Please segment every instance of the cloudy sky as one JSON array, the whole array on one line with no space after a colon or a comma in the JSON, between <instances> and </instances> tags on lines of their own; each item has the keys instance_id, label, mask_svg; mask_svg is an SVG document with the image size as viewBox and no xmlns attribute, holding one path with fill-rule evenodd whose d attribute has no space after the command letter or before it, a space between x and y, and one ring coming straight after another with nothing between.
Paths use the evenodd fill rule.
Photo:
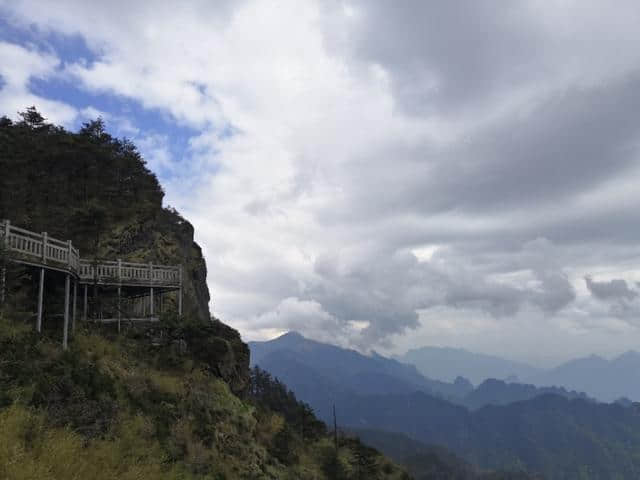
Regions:
<instances>
[{"instance_id":1,"label":"cloudy sky","mask_svg":"<svg viewBox=\"0 0 640 480\"><path fill-rule=\"evenodd\" d=\"M246 340L270 338L291 328L318 339L389 354L424 344L458 346L548 365L578 354L612 355L640 345L640 187L640 9L636 2L550 1L305 1L97 2L0 0L0 113L13 117L27 106L36 105L48 119L72 129L101 114L112 133L133 139L166 188L166 201L193 222L207 259L214 314L238 329Z\"/></svg>"}]
</instances>

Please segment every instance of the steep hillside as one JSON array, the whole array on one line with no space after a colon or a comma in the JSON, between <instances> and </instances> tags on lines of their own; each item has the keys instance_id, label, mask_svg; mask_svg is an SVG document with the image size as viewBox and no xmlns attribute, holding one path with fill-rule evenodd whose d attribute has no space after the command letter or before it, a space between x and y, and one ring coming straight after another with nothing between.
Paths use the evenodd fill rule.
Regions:
<instances>
[{"instance_id":1,"label":"steep hillside","mask_svg":"<svg viewBox=\"0 0 640 480\"><path fill-rule=\"evenodd\" d=\"M159 263L172 265L183 264L184 310L187 317L210 321L209 294L206 282L206 266L200 248L193 240L194 228L174 210L162 207L163 191L154 174L146 168L144 160L131 142L111 137L100 120L87 123L78 133L72 133L46 122L33 107L22 114L23 121L15 123L6 118L0 118L0 218L9 218L15 225L35 231L45 231L57 238L71 240L85 258ZM223 344L225 353L219 356L221 375L239 392L247 385L248 377L249 351L235 331L217 324L218 352ZM35 282L34 271L13 265L10 270L8 302L20 311L36 311L33 305ZM48 282L46 287L51 290L45 297L45 325L60 329L58 313L62 311L62 285Z\"/></svg>"},{"instance_id":2,"label":"steep hillside","mask_svg":"<svg viewBox=\"0 0 640 480\"><path fill-rule=\"evenodd\" d=\"M84 257L165 264L184 264L185 312L203 319L209 319L209 294L206 284L206 266L199 247L193 240L193 227L174 210L162 207L164 193L154 174L148 170L140 154L130 141L111 137L100 120L87 123L78 133L72 133L46 122L34 108L22 114L24 121L14 123L4 117L0 121L0 218L7 218L20 227L39 232L45 231L58 239L71 240Z\"/></svg>"},{"instance_id":3,"label":"steep hillside","mask_svg":"<svg viewBox=\"0 0 640 480\"><path fill-rule=\"evenodd\" d=\"M355 441L341 438L337 454L323 424L315 420L311 411L274 381L250 382L247 397L238 398L218 375L215 351L197 347L208 339L215 341L214 331L206 324L162 324L152 332L131 330L125 335L117 336L91 329L77 334L68 352L63 352L58 343L36 334L26 324L0 314L0 478L54 480L63 478L122 479L357 479L364 466L380 478L393 479L409 478L402 471L375 451ZM278 402L267 401L274 396Z\"/></svg>"},{"instance_id":4,"label":"steep hillside","mask_svg":"<svg viewBox=\"0 0 640 480\"><path fill-rule=\"evenodd\" d=\"M7 300L0 308L0 479L42 479L82 478L103 479L359 479L363 478L406 479L408 475L375 450L352 438L339 437L337 444L308 406L301 404L287 388L267 375L250 375L248 349L235 331L209 315L205 264L199 247L193 242L193 228L175 211L162 207L163 191L132 143L108 136L101 121L89 122L76 134L46 123L35 109L29 109L18 123L0 117L0 217L9 217L14 224L75 242L85 257L184 265L185 313L179 321L170 305L159 322L152 325L124 325L120 335L111 324L80 323L66 353L59 347L62 275L51 273L46 284L45 329L41 335L33 332L32 316L36 282L34 269L9 263Z\"/></svg>"}]
</instances>

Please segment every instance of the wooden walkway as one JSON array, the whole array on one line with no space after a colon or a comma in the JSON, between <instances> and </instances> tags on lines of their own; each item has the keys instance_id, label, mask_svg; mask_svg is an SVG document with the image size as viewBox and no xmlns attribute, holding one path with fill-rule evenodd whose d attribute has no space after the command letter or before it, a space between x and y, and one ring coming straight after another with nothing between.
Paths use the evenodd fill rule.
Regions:
<instances>
[{"instance_id":1,"label":"wooden walkway","mask_svg":"<svg viewBox=\"0 0 640 480\"><path fill-rule=\"evenodd\" d=\"M37 233L12 225L8 219L0 222L0 244L10 261L40 268L40 281L36 329L41 332L44 281L45 269L66 273L63 347L67 348L68 329L70 310L73 316L72 329L75 325L77 286L84 285L84 312L83 319L87 320L87 289L88 285L101 286L116 286L118 293L118 318L104 319L105 322L117 322L120 330L121 312L120 303L122 287L149 288L149 320L158 320L154 315L154 288L163 291L177 291L178 314L182 315L182 295L183 281L181 265L173 266L124 262L120 260L112 261L104 261L81 259L79 250L75 248L70 240L64 241L53 238L46 233ZM4 268L0 280L0 302L4 303L6 276ZM71 281L73 281L73 304L70 306L70 295Z\"/></svg>"}]
</instances>

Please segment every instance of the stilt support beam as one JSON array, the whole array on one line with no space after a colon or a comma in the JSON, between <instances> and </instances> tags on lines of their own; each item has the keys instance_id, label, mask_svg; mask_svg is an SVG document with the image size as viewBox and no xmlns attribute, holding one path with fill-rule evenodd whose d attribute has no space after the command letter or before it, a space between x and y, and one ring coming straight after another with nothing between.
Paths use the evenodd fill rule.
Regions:
<instances>
[{"instance_id":1,"label":"stilt support beam","mask_svg":"<svg viewBox=\"0 0 640 480\"><path fill-rule=\"evenodd\" d=\"M76 334L75 333L76 325L77 297L77 291L78 283L77 279L74 280L73 293L72 318L72 333Z\"/></svg>"},{"instance_id":2,"label":"stilt support beam","mask_svg":"<svg viewBox=\"0 0 640 480\"><path fill-rule=\"evenodd\" d=\"M179 285L180 285L178 293L178 316L181 317L182 315L182 308L183 286L183 274L182 265L180 265L179 268Z\"/></svg>"},{"instance_id":3,"label":"stilt support beam","mask_svg":"<svg viewBox=\"0 0 640 480\"><path fill-rule=\"evenodd\" d=\"M68 349L68 342L69 320L69 314L70 292L70 276L68 273L65 277L65 291L64 314L63 339L63 349L66 350Z\"/></svg>"},{"instance_id":4,"label":"stilt support beam","mask_svg":"<svg viewBox=\"0 0 640 480\"><path fill-rule=\"evenodd\" d=\"M121 329L121 311L122 313L121 306L121 286L118 286L118 300L117 304L118 314L117 320L118 318L118 333L120 333Z\"/></svg>"},{"instance_id":5,"label":"stilt support beam","mask_svg":"<svg viewBox=\"0 0 640 480\"><path fill-rule=\"evenodd\" d=\"M84 295L83 314L83 321L87 321L88 301L88 287L86 283L84 286Z\"/></svg>"},{"instance_id":6,"label":"stilt support beam","mask_svg":"<svg viewBox=\"0 0 640 480\"><path fill-rule=\"evenodd\" d=\"M38 297L37 314L36 327L37 333L42 331L43 304L44 282L45 272L45 268L40 268L39 284Z\"/></svg>"},{"instance_id":7,"label":"stilt support beam","mask_svg":"<svg viewBox=\"0 0 640 480\"><path fill-rule=\"evenodd\" d=\"M6 288L6 267L3 266L0 270L0 305L4 305L6 293L5 294Z\"/></svg>"}]
</instances>

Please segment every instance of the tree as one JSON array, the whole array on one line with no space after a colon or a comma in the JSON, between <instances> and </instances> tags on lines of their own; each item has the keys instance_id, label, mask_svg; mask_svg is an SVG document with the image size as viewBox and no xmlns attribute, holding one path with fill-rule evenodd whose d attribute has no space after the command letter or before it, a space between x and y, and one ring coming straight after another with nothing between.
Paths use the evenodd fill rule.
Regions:
<instances>
[{"instance_id":1,"label":"tree","mask_svg":"<svg viewBox=\"0 0 640 480\"><path fill-rule=\"evenodd\" d=\"M18 115L23 119L20 123L30 128L35 129L39 129L50 126L46 122L46 120L37 110L35 106L27 107L27 110L23 112L18 112Z\"/></svg>"}]
</instances>

